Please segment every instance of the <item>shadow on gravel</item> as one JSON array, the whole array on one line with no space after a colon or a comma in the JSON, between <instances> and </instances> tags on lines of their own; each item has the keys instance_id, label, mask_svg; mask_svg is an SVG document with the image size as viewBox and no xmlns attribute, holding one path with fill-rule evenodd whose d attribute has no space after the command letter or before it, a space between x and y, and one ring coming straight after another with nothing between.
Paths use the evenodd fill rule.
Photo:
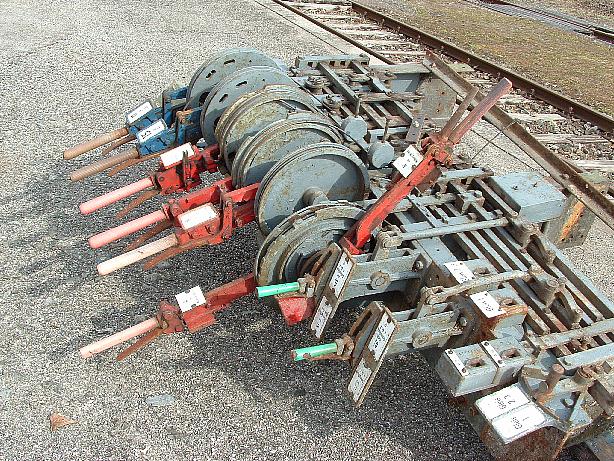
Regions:
<instances>
[{"instance_id":1,"label":"shadow on gravel","mask_svg":"<svg viewBox=\"0 0 614 461\"><path fill-rule=\"evenodd\" d=\"M166 373L198 373L199 368L215 369L232 379L265 408L269 401L291 401L299 416L314 434L327 434L341 427L362 433L367 441L371 432L383 433L414 453L414 460L432 460L434 452L450 459L491 460L479 439L458 409L448 406L448 394L437 376L417 354L385 362L362 408L355 409L344 392L350 370L348 364L336 362L292 363L289 354L290 349L315 343L304 324L287 328L278 312L251 297L236 302L227 310L218 314L218 324L189 337L195 352L187 359L169 359ZM102 308L82 309L92 326L46 352L50 361L72 354L84 344L129 326L153 315L161 298L173 298L174 293L198 284L206 291L251 271L257 246L250 227L241 229L224 245L196 250L178 257L149 272L144 272L137 266L103 279L95 275L94 264L120 253L123 243L117 243L95 253L84 244L87 236L116 225L112 214L118 207L85 218L79 215L76 207L79 202L112 189L112 183L125 184L142 176L137 173L110 181L106 177L96 178L83 185L70 185L65 178L68 168L65 162L57 162L47 171L60 171L52 177L31 183L20 193L2 199L19 206L21 216L11 216L14 221L37 214L37 224L11 243L16 250L32 255L19 269L20 274L31 279L27 295L37 302L67 290L74 294L75 303L79 303L78 291L92 285L108 282L116 292L113 299L98 299ZM352 322L356 313L339 313L335 320L337 333ZM137 300L137 308L111 308L122 296ZM134 214L132 218L156 208L154 203ZM58 181L58 188L49 188L49 181Z\"/></svg>"}]
</instances>

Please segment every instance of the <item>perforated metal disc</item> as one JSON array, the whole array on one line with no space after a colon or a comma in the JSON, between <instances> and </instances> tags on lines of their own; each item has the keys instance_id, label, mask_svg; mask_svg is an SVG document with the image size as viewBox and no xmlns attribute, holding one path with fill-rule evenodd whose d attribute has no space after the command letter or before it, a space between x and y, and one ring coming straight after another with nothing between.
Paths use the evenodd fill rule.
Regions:
<instances>
[{"instance_id":1,"label":"perforated metal disc","mask_svg":"<svg viewBox=\"0 0 614 461\"><path fill-rule=\"evenodd\" d=\"M251 66L267 66L282 69L282 64L276 60L255 49L247 48L233 48L219 52L205 61L194 73L188 86L186 98L186 109L191 108L198 107L213 87L233 73L240 69Z\"/></svg>"},{"instance_id":2,"label":"perforated metal disc","mask_svg":"<svg viewBox=\"0 0 614 461\"><path fill-rule=\"evenodd\" d=\"M276 162L290 153L308 145L324 142L342 143L337 129L323 116L310 113L298 113L290 115L285 119L271 124L252 137L245 140L237 152L232 167L233 182L236 187L243 187L261 181L269 170L274 166Z\"/></svg>"},{"instance_id":3,"label":"perforated metal disc","mask_svg":"<svg viewBox=\"0 0 614 461\"><path fill-rule=\"evenodd\" d=\"M319 113L311 96L296 85L268 85L262 89L242 96L224 111L218 122L215 132L216 138L220 147L220 151L225 160L227 168L231 169L234 154L248 136L253 136L268 125L278 120L285 119L290 114L299 111L306 111Z\"/></svg>"},{"instance_id":4,"label":"perforated metal disc","mask_svg":"<svg viewBox=\"0 0 614 461\"><path fill-rule=\"evenodd\" d=\"M330 202L311 206L297 212L288 217L267 236L261 246L255 261L255 272L257 284L261 286L291 281L295 281L302 275L299 271L311 255L325 248L332 242L337 242L362 214L363 210L357 206L343 201L338 202Z\"/></svg>"},{"instance_id":5,"label":"perforated metal disc","mask_svg":"<svg viewBox=\"0 0 614 461\"><path fill-rule=\"evenodd\" d=\"M215 128L224 111L242 96L248 93L261 89L266 86L275 84L286 85L296 85L292 79L284 72L276 68L259 66L240 69L217 84L209 93L202 106L203 108L200 119L202 135L207 143L212 144L216 142L215 133Z\"/></svg>"},{"instance_id":6,"label":"perforated metal disc","mask_svg":"<svg viewBox=\"0 0 614 461\"><path fill-rule=\"evenodd\" d=\"M353 151L343 145L334 143L319 143L302 148L286 156L275 164L262 180L255 199L256 218L262 232L266 235L288 216L309 205L303 201L304 193L309 189L316 188L325 193L329 201L343 200L354 201L365 199L369 185L367 169L363 163Z\"/></svg>"}]
</instances>

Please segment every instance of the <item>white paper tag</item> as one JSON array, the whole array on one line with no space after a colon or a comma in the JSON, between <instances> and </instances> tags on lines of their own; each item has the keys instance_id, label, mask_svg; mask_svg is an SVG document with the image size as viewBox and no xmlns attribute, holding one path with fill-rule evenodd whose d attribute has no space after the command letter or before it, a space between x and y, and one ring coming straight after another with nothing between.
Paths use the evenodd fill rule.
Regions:
<instances>
[{"instance_id":1,"label":"white paper tag","mask_svg":"<svg viewBox=\"0 0 614 461\"><path fill-rule=\"evenodd\" d=\"M403 153L403 155L395 159L393 163L394 167L405 177L407 177L423 159L422 154L411 144Z\"/></svg>"},{"instance_id":2,"label":"white paper tag","mask_svg":"<svg viewBox=\"0 0 614 461\"><path fill-rule=\"evenodd\" d=\"M321 301L315 314L310 327L314 332L317 338L321 337L323 330L329 318L332 311L332 307L325 296L323 296Z\"/></svg>"},{"instance_id":3,"label":"white paper tag","mask_svg":"<svg viewBox=\"0 0 614 461\"><path fill-rule=\"evenodd\" d=\"M137 120L146 114L153 109L151 102L147 101L130 111L126 115L126 123L130 124Z\"/></svg>"},{"instance_id":4,"label":"white paper tag","mask_svg":"<svg viewBox=\"0 0 614 461\"><path fill-rule=\"evenodd\" d=\"M477 400L475 404L486 420L490 421L497 417L509 412L531 402L525 394L518 386L511 386L506 388L505 388Z\"/></svg>"},{"instance_id":5,"label":"white paper tag","mask_svg":"<svg viewBox=\"0 0 614 461\"><path fill-rule=\"evenodd\" d=\"M186 143L173 149L172 149L160 155L160 159L162 163L165 168L169 168L170 166L182 161L183 158L186 153L188 158L194 156L194 149L190 143Z\"/></svg>"},{"instance_id":6,"label":"white paper tag","mask_svg":"<svg viewBox=\"0 0 614 461\"><path fill-rule=\"evenodd\" d=\"M505 415L498 418L492 422L493 429L498 433L502 440L508 443L516 439L533 431L542 425L545 421L545 417L542 411L536 405L531 403L515 410Z\"/></svg>"},{"instance_id":7,"label":"white paper tag","mask_svg":"<svg viewBox=\"0 0 614 461\"><path fill-rule=\"evenodd\" d=\"M205 297L200 287L196 286L189 290L175 295L178 303L182 312L186 312L197 306L207 303Z\"/></svg>"},{"instance_id":8,"label":"white paper tag","mask_svg":"<svg viewBox=\"0 0 614 461\"><path fill-rule=\"evenodd\" d=\"M445 351L445 352L448 357L451 361L452 363L461 375L461 376L465 376L469 374L466 367L454 350L450 349L449 349Z\"/></svg>"},{"instance_id":9,"label":"white paper tag","mask_svg":"<svg viewBox=\"0 0 614 461\"><path fill-rule=\"evenodd\" d=\"M353 261L349 255L344 252L341 257L333 274L330 280L329 285L333 292L338 298L349 276L351 270L353 266Z\"/></svg>"},{"instance_id":10,"label":"white paper tag","mask_svg":"<svg viewBox=\"0 0 614 461\"><path fill-rule=\"evenodd\" d=\"M376 330L369 343L369 348L373 354L375 360L379 361L394 331L395 327L394 323L387 313L384 313L378 325Z\"/></svg>"},{"instance_id":11,"label":"white paper tag","mask_svg":"<svg viewBox=\"0 0 614 461\"><path fill-rule=\"evenodd\" d=\"M499 303L496 300L489 292L485 291L470 295L470 298L480 310L487 318L492 318L505 313L500 307Z\"/></svg>"},{"instance_id":12,"label":"white paper tag","mask_svg":"<svg viewBox=\"0 0 614 461\"><path fill-rule=\"evenodd\" d=\"M354 402L357 402L360 398L367 383L372 373L371 369L365 365L365 359L363 358L360 362L355 371L348 385L348 390L352 395Z\"/></svg>"},{"instance_id":13,"label":"white paper tag","mask_svg":"<svg viewBox=\"0 0 614 461\"><path fill-rule=\"evenodd\" d=\"M165 121L160 119L155 122L150 126L139 131L136 136L137 140L141 144L145 142L149 139L159 134L164 131L167 127Z\"/></svg>"},{"instance_id":14,"label":"white paper tag","mask_svg":"<svg viewBox=\"0 0 614 461\"><path fill-rule=\"evenodd\" d=\"M474 278L474 274L463 261L459 261L445 263L444 265L451 273L458 283L463 283Z\"/></svg>"},{"instance_id":15,"label":"white paper tag","mask_svg":"<svg viewBox=\"0 0 614 461\"><path fill-rule=\"evenodd\" d=\"M215 209L211 204L207 203L178 215L177 218L183 230L187 230L191 229L203 223L211 220L217 218L217 213Z\"/></svg>"}]
</instances>

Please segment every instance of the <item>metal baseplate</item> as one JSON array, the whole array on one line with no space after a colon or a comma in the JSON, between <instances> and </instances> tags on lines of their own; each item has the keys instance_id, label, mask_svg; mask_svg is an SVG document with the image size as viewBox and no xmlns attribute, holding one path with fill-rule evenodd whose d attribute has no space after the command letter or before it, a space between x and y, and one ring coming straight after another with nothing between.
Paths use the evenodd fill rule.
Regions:
<instances>
[{"instance_id":1,"label":"metal baseplate","mask_svg":"<svg viewBox=\"0 0 614 461\"><path fill-rule=\"evenodd\" d=\"M559 250L583 241L594 218L583 191L564 185L577 183L575 171L546 178L530 171L499 175L454 153L455 147L482 117L492 116L497 100L512 89L505 78L485 96L464 85L461 103L456 109L458 78L450 67L431 55L425 62L391 66L370 66L368 56L304 56L288 67L256 50L243 48L222 51L199 66L188 85L163 91L158 107L147 100L127 112L124 127L64 151L68 160L104 146L102 158L73 172L72 181L109 170L110 175L149 160L159 163L145 178L80 204L81 214L93 214L138 193L116 216L121 220L155 195L173 196L159 209L88 238L94 250L144 230L127 247L125 252L97 265L101 276L145 259L146 270L178 254L231 239L235 229L246 226L258 232L260 243L253 272L205 293L198 286L177 293L173 302L162 300L155 317L80 349L86 358L140 336L117 357L122 361L161 335L199 331L215 323L215 314L237 299L254 294L276 305L287 324L304 323L318 341L327 339L329 327L341 321L340 311L356 311L358 319L333 341L293 350L293 360L340 360L348 363L347 395L358 406L365 401L379 371L393 357L417 350L426 357L493 455L500 460L554 460L564 447L584 443L600 459L611 459L614 404L614 305ZM382 385L412 388L409 379Z\"/></svg>"}]
</instances>

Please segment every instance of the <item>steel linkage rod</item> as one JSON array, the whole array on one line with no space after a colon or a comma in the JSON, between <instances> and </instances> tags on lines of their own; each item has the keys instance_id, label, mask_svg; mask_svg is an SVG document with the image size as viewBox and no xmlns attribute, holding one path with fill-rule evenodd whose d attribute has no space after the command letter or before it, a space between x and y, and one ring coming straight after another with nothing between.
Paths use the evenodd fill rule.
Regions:
<instances>
[{"instance_id":1,"label":"steel linkage rod","mask_svg":"<svg viewBox=\"0 0 614 461\"><path fill-rule=\"evenodd\" d=\"M572 165L546 147L504 111L497 106L493 106L484 116L487 121L497 128L506 136L526 153L556 181L586 205L597 217L614 230L614 204L581 175ZM476 89L457 73L440 58L430 51L425 61L432 72L454 90L460 96L472 92ZM486 97L479 91L474 100L477 104Z\"/></svg>"}]
</instances>

